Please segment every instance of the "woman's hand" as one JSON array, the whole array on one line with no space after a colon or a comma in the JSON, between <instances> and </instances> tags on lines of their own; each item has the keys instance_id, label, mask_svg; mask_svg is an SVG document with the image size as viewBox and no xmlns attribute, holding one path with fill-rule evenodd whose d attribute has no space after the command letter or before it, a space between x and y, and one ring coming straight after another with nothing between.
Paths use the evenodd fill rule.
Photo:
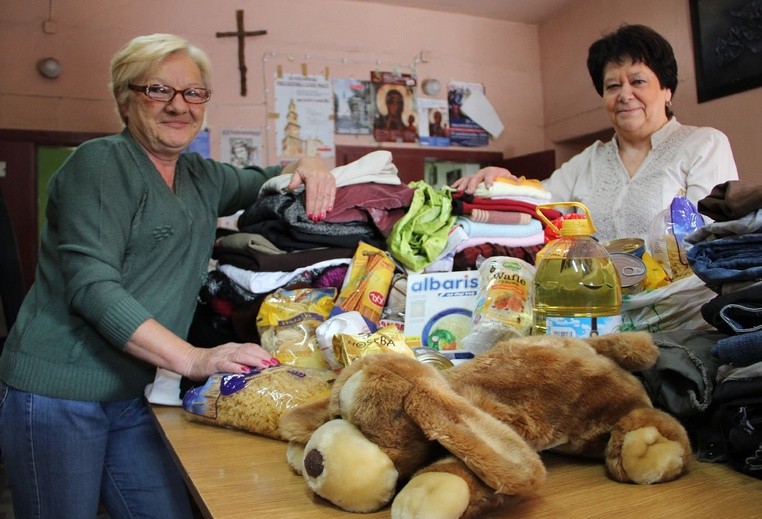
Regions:
<instances>
[{"instance_id":1,"label":"woman's hand","mask_svg":"<svg viewBox=\"0 0 762 519\"><path fill-rule=\"evenodd\" d=\"M475 174L458 179L450 186L457 191L463 191L468 194L473 194L480 183L484 182L485 188L490 188L493 184L496 178L501 177L517 179L510 171L504 168L492 166L488 166L480 170Z\"/></svg>"},{"instance_id":2,"label":"woman's hand","mask_svg":"<svg viewBox=\"0 0 762 519\"><path fill-rule=\"evenodd\" d=\"M288 165L282 173L292 173L292 179L287 189L293 191L301 185L305 185L305 209L308 217L314 221L322 221L333 208L336 192L335 178L320 159L313 157L302 157L297 161Z\"/></svg>"},{"instance_id":3,"label":"woman's hand","mask_svg":"<svg viewBox=\"0 0 762 519\"><path fill-rule=\"evenodd\" d=\"M279 365L279 361L259 345L252 343L228 343L212 348L202 348L193 346L173 333L152 317L138 327L125 346L125 352L154 365L173 371L193 380L201 381L216 373L245 373L254 368L265 368Z\"/></svg>"},{"instance_id":4,"label":"woman's hand","mask_svg":"<svg viewBox=\"0 0 762 519\"><path fill-rule=\"evenodd\" d=\"M227 343L213 348L195 348L187 359L188 363L184 373L187 378L201 381L216 373L244 373L249 371L253 368L264 368L278 366L280 362L266 350L257 344L251 343Z\"/></svg>"}]
</instances>

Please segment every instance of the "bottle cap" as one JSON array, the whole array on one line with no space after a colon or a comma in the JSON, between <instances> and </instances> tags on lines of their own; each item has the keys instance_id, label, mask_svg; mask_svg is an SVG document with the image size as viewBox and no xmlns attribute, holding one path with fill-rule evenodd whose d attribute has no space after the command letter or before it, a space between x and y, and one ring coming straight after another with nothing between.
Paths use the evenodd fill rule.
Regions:
<instances>
[{"instance_id":1,"label":"bottle cap","mask_svg":"<svg viewBox=\"0 0 762 519\"><path fill-rule=\"evenodd\" d=\"M536 212L541 221L551 228L553 231L562 236L588 236L593 234L597 231L592 221L588 208L583 204L579 202L562 202L564 203L542 204L536 205ZM560 230L547 218L542 211L543 208L558 208L560 207L578 207L584 210L585 215L585 219L563 219L563 224Z\"/></svg>"}]
</instances>

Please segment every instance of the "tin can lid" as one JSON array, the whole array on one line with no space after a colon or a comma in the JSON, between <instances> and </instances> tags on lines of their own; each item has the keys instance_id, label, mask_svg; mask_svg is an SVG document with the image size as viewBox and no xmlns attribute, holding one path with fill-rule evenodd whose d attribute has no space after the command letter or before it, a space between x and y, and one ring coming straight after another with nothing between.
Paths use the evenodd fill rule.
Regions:
<instances>
[{"instance_id":1,"label":"tin can lid","mask_svg":"<svg viewBox=\"0 0 762 519\"><path fill-rule=\"evenodd\" d=\"M431 365L439 369L446 369L454 366L453 362L435 349L424 346L411 348L417 360L423 363Z\"/></svg>"},{"instance_id":2,"label":"tin can lid","mask_svg":"<svg viewBox=\"0 0 762 519\"><path fill-rule=\"evenodd\" d=\"M638 257L632 254L620 253L611 253L609 255L619 274L621 287L626 288L639 284L645 277L646 273L646 268L644 262Z\"/></svg>"},{"instance_id":3,"label":"tin can lid","mask_svg":"<svg viewBox=\"0 0 762 519\"><path fill-rule=\"evenodd\" d=\"M623 253L633 255L637 257L641 257L645 250L645 241L640 238L623 238L621 239L616 239L605 243L604 247L609 254L616 253Z\"/></svg>"}]
</instances>

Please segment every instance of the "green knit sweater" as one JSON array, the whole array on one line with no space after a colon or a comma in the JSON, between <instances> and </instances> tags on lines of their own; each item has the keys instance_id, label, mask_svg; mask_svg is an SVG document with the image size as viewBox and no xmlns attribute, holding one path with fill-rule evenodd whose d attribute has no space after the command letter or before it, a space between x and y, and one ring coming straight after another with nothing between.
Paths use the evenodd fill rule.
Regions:
<instances>
[{"instance_id":1,"label":"green knit sweater","mask_svg":"<svg viewBox=\"0 0 762 519\"><path fill-rule=\"evenodd\" d=\"M60 398L96 401L111 401L139 397L154 377L156 368L124 352L125 345L138 326L152 317L179 336L186 337L193 316L199 290L205 281L218 217L246 207L254 201L264 181L280 172L280 168L253 168L239 169L190 153L181 155L176 166L175 191L169 189L148 157L126 129L120 134L83 143L52 178L48 187L47 226L41 238L41 249L34 283L23 304L0 357L0 380L17 389Z\"/></svg>"}]
</instances>

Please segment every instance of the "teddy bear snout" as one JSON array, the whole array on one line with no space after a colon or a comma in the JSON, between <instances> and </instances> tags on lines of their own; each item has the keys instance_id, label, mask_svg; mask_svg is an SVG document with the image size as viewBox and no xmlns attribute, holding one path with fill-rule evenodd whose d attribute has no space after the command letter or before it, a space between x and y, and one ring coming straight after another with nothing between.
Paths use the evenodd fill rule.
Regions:
<instances>
[{"instance_id":1,"label":"teddy bear snout","mask_svg":"<svg viewBox=\"0 0 762 519\"><path fill-rule=\"evenodd\" d=\"M313 478L319 477L324 472L324 459L322 453L316 449L311 449L304 457L304 469L307 475Z\"/></svg>"}]
</instances>

